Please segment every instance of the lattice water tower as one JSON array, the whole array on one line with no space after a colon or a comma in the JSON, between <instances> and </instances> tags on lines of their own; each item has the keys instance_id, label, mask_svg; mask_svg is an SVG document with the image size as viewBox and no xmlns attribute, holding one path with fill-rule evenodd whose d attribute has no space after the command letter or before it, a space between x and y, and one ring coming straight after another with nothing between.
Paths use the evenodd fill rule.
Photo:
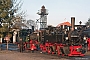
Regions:
<instances>
[{"instance_id":1,"label":"lattice water tower","mask_svg":"<svg viewBox=\"0 0 90 60\"><path fill-rule=\"evenodd\" d=\"M46 10L44 4L39 11L38 9L38 13L36 14L40 15L40 23L39 21L40 25L40 29L48 27L47 26L47 17L48 13L47 8Z\"/></svg>"}]
</instances>

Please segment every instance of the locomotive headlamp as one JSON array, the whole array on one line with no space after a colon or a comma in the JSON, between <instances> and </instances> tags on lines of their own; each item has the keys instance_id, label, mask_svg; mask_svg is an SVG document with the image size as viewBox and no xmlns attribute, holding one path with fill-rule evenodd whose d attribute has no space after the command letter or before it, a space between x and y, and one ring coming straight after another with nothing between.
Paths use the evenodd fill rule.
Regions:
<instances>
[{"instance_id":1,"label":"locomotive headlamp","mask_svg":"<svg viewBox=\"0 0 90 60\"><path fill-rule=\"evenodd\" d=\"M68 37L65 37L66 40L68 40Z\"/></svg>"},{"instance_id":2,"label":"locomotive headlamp","mask_svg":"<svg viewBox=\"0 0 90 60\"><path fill-rule=\"evenodd\" d=\"M77 27L74 28L77 29Z\"/></svg>"},{"instance_id":3,"label":"locomotive headlamp","mask_svg":"<svg viewBox=\"0 0 90 60\"><path fill-rule=\"evenodd\" d=\"M86 40L86 37L82 38L85 40Z\"/></svg>"}]
</instances>

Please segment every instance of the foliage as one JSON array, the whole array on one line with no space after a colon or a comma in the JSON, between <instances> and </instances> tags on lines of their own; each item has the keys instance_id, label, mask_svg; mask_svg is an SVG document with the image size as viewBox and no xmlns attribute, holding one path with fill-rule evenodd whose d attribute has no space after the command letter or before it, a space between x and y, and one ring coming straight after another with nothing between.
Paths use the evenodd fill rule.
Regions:
<instances>
[{"instance_id":1,"label":"foliage","mask_svg":"<svg viewBox=\"0 0 90 60\"><path fill-rule=\"evenodd\" d=\"M20 3L15 3L18 1L16 0L0 0L0 17L2 21L6 23L10 23L12 19L13 18L15 13L18 11L19 7L18 7Z\"/></svg>"},{"instance_id":2,"label":"foliage","mask_svg":"<svg viewBox=\"0 0 90 60\"><path fill-rule=\"evenodd\" d=\"M90 26L90 17L87 22L85 24L88 26Z\"/></svg>"},{"instance_id":3,"label":"foliage","mask_svg":"<svg viewBox=\"0 0 90 60\"><path fill-rule=\"evenodd\" d=\"M0 19L3 24L2 23L2 27L0 27L0 30L1 34L3 32L9 32L10 29L13 24L11 23L14 21L12 21L16 16L18 13L20 15L19 11L20 11L22 5L21 0L19 0L19 2L16 0L0 0ZM6 25L6 23L7 23L7 24ZM9 33L9 35L10 35L10 34Z\"/></svg>"},{"instance_id":4,"label":"foliage","mask_svg":"<svg viewBox=\"0 0 90 60\"><path fill-rule=\"evenodd\" d=\"M12 34L11 33L6 34L9 35L7 36L11 38L12 36Z\"/></svg>"},{"instance_id":5,"label":"foliage","mask_svg":"<svg viewBox=\"0 0 90 60\"><path fill-rule=\"evenodd\" d=\"M23 18L19 16L16 16L16 18L12 20L13 24L12 28L14 29L18 29L21 30L23 26L24 27L28 27L23 23L22 22Z\"/></svg>"},{"instance_id":6,"label":"foliage","mask_svg":"<svg viewBox=\"0 0 90 60\"><path fill-rule=\"evenodd\" d=\"M3 34L0 34L0 38L3 37Z\"/></svg>"}]
</instances>

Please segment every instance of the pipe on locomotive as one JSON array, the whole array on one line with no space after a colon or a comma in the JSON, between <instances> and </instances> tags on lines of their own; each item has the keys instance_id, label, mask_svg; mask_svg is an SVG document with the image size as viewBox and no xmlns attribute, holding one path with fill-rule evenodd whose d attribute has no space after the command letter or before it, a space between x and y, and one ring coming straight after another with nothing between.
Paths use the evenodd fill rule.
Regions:
<instances>
[{"instance_id":1,"label":"pipe on locomotive","mask_svg":"<svg viewBox=\"0 0 90 60\"><path fill-rule=\"evenodd\" d=\"M75 17L71 17L71 30L73 31L75 28Z\"/></svg>"}]
</instances>

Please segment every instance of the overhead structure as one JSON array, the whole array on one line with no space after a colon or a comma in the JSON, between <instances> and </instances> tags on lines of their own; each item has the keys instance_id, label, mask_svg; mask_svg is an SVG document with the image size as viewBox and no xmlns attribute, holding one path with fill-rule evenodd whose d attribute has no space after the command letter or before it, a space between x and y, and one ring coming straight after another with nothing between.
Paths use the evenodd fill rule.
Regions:
<instances>
[{"instance_id":1,"label":"overhead structure","mask_svg":"<svg viewBox=\"0 0 90 60\"><path fill-rule=\"evenodd\" d=\"M43 5L40 10L38 10L37 14L40 15L40 20L39 18L40 22L39 20L40 25L40 29L48 27L47 26L47 17L48 13L46 8L45 10L45 6Z\"/></svg>"}]
</instances>

